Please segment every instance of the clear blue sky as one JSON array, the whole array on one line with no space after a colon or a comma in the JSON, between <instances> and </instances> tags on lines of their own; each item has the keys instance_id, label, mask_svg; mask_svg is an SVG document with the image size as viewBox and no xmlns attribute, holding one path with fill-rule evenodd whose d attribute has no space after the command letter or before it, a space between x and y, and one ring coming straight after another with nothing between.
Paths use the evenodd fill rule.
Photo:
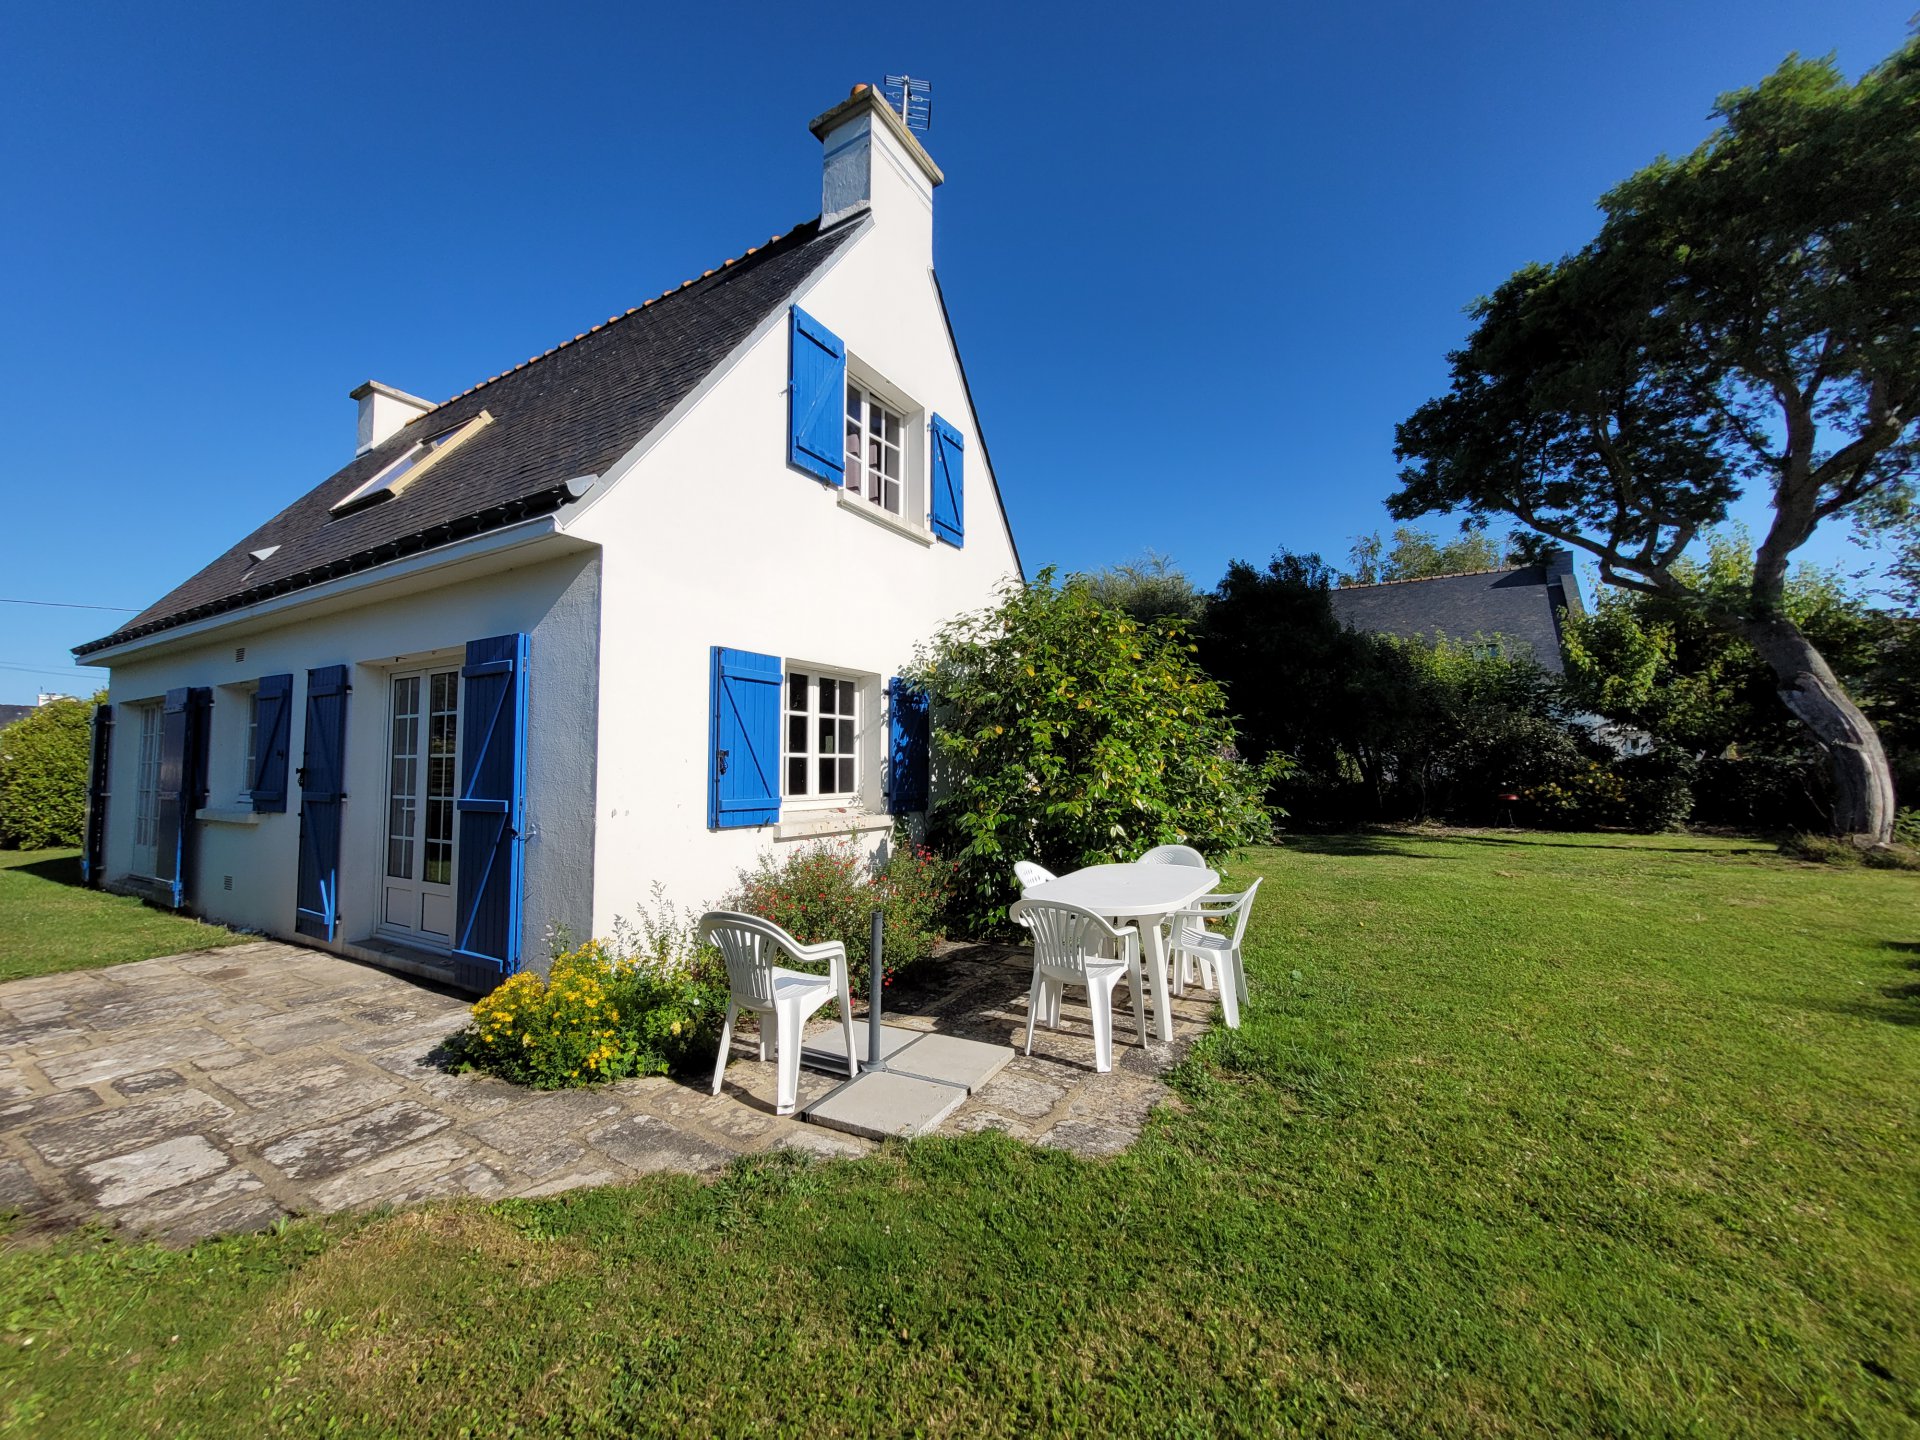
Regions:
<instances>
[{"instance_id":1,"label":"clear blue sky","mask_svg":"<svg viewBox=\"0 0 1920 1440\"><path fill-rule=\"evenodd\" d=\"M859 81L906 69L936 83L937 259L1026 565L1090 568L1158 548L1210 586L1231 556L1262 560L1280 546L1342 558L1352 535L1386 525L1393 424L1444 385L1444 352L1465 333L1461 307L1527 260L1556 257L1591 235L1597 194L1654 155L1698 143L1715 93L1756 80L1789 52L1828 53L1855 75L1901 43L1913 1L1662 0L1658 3L1056 6L829 7L752 3L731 6L69 5L11 7L0 35L0 383L1 597L142 607L352 455L354 385L369 377L441 399L818 212L818 149L805 124ZM114 627L115 613L0 605L0 700L88 684L65 649Z\"/></svg>"}]
</instances>

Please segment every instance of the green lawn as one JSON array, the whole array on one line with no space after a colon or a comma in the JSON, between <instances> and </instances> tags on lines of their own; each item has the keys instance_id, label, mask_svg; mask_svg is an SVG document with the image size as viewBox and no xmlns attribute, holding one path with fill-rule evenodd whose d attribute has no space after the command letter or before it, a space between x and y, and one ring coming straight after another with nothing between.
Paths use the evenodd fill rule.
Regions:
<instances>
[{"instance_id":1,"label":"green lawn","mask_svg":"<svg viewBox=\"0 0 1920 1440\"><path fill-rule=\"evenodd\" d=\"M152 908L134 897L108 895L82 888L78 850L55 849L36 851L0 850L0 981L120 963L241 942L248 937Z\"/></svg>"},{"instance_id":2,"label":"green lawn","mask_svg":"<svg viewBox=\"0 0 1920 1440\"><path fill-rule=\"evenodd\" d=\"M368 1220L310 1223L176 1253L89 1236L0 1248L0 1424L38 1435L968 1434L1255 1434L1902 1435L1920 1434L1920 876L1787 864L1766 847L1718 839L1484 835L1344 837L1252 853L1237 871L1267 876L1255 924L1246 1027L1210 1036L1177 1078L1179 1096L1127 1155L1094 1163L988 1136L915 1143L859 1163L759 1162L708 1185L678 1179L535 1202L441 1207Z\"/></svg>"}]
</instances>

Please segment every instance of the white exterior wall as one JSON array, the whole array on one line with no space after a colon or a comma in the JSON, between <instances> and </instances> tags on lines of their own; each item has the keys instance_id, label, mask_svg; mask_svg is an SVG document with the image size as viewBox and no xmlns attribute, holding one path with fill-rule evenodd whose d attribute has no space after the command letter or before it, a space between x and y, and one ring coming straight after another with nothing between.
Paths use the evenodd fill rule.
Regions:
<instances>
[{"instance_id":1,"label":"white exterior wall","mask_svg":"<svg viewBox=\"0 0 1920 1440\"><path fill-rule=\"evenodd\" d=\"M374 932L384 849L386 676L398 657L455 656L467 640L521 630L530 633L530 813L523 960L542 965L549 925L600 935L662 885L672 904L700 909L719 899L758 856L856 826L869 853L885 845L885 685L947 619L987 605L1020 570L932 277L932 180L885 125L859 118L825 140L863 146L867 207L844 222L861 228L795 299L847 344L850 379L883 395L906 414L907 529L875 519L875 508L788 465L788 319L776 312L659 429L613 468L545 543L579 553L478 575L451 569L337 600L320 587L270 619L222 623L201 639L161 636L112 664L116 718L105 870L111 884L131 870L139 724L128 704L186 685L214 686L212 809L236 795L247 710L218 688L285 671L295 675L287 813L201 825L196 907L209 917L289 937L293 931L300 759L307 669L346 661L351 668L341 903L346 942ZM859 805L831 810L784 803L779 826L708 830L710 654L717 644L862 677ZM935 542L928 527L929 420L936 411L964 438L964 547Z\"/></svg>"},{"instance_id":2,"label":"white exterior wall","mask_svg":"<svg viewBox=\"0 0 1920 1440\"><path fill-rule=\"evenodd\" d=\"M208 809L232 818L199 821L197 874L188 905L210 919L312 944L294 933L299 821L299 785L308 669L346 663L352 688L347 707L346 794L341 864L341 940L369 939L378 924L384 845L389 674L430 657L457 666L468 640L521 631L529 635L528 835L522 949L527 963L545 962L544 927L561 922L584 934L591 917L599 558L588 550L568 555L519 564L504 555L494 562L514 567L439 586L423 575L404 593L384 592L317 616L312 606L292 609L277 626L237 625L153 657L115 663L108 697L116 708L104 860L107 884L124 886L132 875L139 720L132 706L183 686L213 686ZM293 681L286 812L246 815L240 798L248 709L242 689L263 675L291 672Z\"/></svg>"},{"instance_id":3,"label":"white exterior wall","mask_svg":"<svg viewBox=\"0 0 1920 1440\"><path fill-rule=\"evenodd\" d=\"M697 405L655 437L631 469L567 528L605 548L595 918L597 934L663 884L670 902L699 909L717 901L769 847L800 845L807 812L785 801L779 827L708 830L710 649L718 644L875 677L862 696L862 804L883 815L884 685L945 620L992 603L997 586L1019 568L930 274L926 201L899 187L897 207L885 203L797 300L847 345L850 371L909 401L908 512L925 525L929 416L936 411L960 431L965 441L964 548L909 537L866 516L874 508L788 465L788 331L785 311L771 318ZM884 818L860 837L869 853L887 839Z\"/></svg>"}]
</instances>

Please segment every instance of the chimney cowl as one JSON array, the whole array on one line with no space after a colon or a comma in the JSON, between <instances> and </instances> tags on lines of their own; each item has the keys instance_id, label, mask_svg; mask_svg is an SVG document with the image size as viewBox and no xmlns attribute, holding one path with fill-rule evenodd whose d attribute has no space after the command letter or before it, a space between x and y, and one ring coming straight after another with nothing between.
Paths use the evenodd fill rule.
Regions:
<instances>
[{"instance_id":1,"label":"chimney cowl","mask_svg":"<svg viewBox=\"0 0 1920 1440\"><path fill-rule=\"evenodd\" d=\"M945 177L914 134L877 88L860 84L847 99L811 121L810 130L821 141L823 152L821 224L831 225L863 212L931 258L933 191Z\"/></svg>"}]
</instances>

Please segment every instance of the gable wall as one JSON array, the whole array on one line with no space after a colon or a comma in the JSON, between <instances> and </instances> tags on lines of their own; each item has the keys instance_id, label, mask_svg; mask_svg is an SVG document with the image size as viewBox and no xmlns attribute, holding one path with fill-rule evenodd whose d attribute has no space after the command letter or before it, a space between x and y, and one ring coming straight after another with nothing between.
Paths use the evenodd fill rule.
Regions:
<instances>
[{"instance_id":1,"label":"gable wall","mask_svg":"<svg viewBox=\"0 0 1920 1440\"><path fill-rule=\"evenodd\" d=\"M788 335L784 310L698 404L569 529L602 545L605 553L595 908L598 934L662 884L673 904L702 908L720 899L741 870L772 845L795 845L796 807L784 805L782 827L717 831L707 829L710 646L721 645L872 675L884 683L947 618L991 604L997 584L1017 575L1017 565L926 261L926 228L910 216L888 228L873 222L799 298L800 305L844 340L857 370L867 366L922 408L908 469L926 474L925 414L938 411L965 439L965 546L921 545L842 506L839 491L786 464ZM881 752L877 706L863 705L863 765ZM877 765L867 764L863 800L870 811L883 810ZM869 851L885 841L883 828L861 837Z\"/></svg>"}]
</instances>

